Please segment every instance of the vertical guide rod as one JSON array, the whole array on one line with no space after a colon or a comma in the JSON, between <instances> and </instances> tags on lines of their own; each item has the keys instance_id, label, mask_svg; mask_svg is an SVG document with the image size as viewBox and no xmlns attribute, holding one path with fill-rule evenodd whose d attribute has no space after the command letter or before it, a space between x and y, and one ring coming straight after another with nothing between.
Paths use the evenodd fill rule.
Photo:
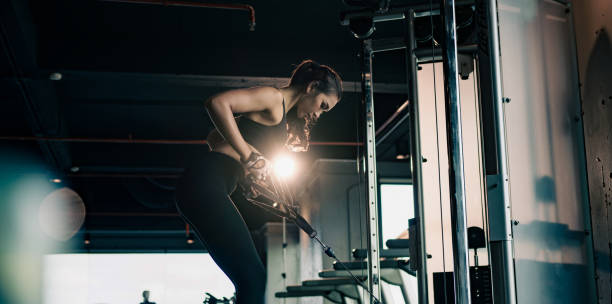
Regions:
<instances>
[{"instance_id":1,"label":"vertical guide rod","mask_svg":"<svg viewBox=\"0 0 612 304\"><path fill-rule=\"evenodd\" d=\"M457 64L457 50L455 16L455 0L439 0L443 18L444 30L443 56L445 96L446 102L446 112L447 140L449 159L449 180L451 208L451 217L453 233L453 248L455 295L456 303L465 304L471 303L470 296L469 267L465 195L465 183L463 161L461 119L461 106L459 94L459 86Z\"/></svg>"},{"instance_id":2,"label":"vertical guide rod","mask_svg":"<svg viewBox=\"0 0 612 304\"><path fill-rule=\"evenodd\" d=\"M502 186L501 191L503 206L503 212L497 214L503 218L496 217L496 223L491 223L502 227L503 235L491 239L492 246L500 246L500 262L491 264L501 264L501 276L504 278L500 285L496 284L494 285L502 287L493 289L495 299L503 299L503 304L516 304L516 295L514 265L513 256L513 240L511 222L509 188L509 178L507 164L504 112L502 97L502 87L500 65L500 50L497 11L497 0L488 0L488 13L489 45L489 52L491 71L491 83L494 99L493 103L494 107L496 140L496 146L499 171Z\"/></svg>"},{"instance_id":3,"label":"vertical guide rod","mask_svg":"<svg viewBox=\"0 0 612 304\"><path fill-rule=\"evenodd\" d=\"M286 218L282 216L282 254L283 272L282 276L283 282L283 286L286 291L287 287L287 227ZM283 304L286 304L286 298L283 298Z\"/></svg>"},{"instance_id":4,"label":"vertical guide rod","mask_svg":"<svg viewBox=\"0 0 612 304\"><path fill-rule=\"evenodd\" d=\"M417 58L415 53L416 45L414 30L414 23L415 15L413 10L409 10L407 18L407 29L408 35L407 39L406 64L410 104L411 132L410 136L411 142L411 151L413 195L414 211L417 228L417 234L413 236L416 240L418 255L417 257L411 257L411 265L413 262L417 272L418 286L418 300L419 304L424 304L428 303L427 267L427 262L423 197L422 188L422 159L420 131L418 89L417 74Z\"/></svg>"},{"instance_id":5,"label":"vertical guide rod","mask_svg":"<svg viewBox=\"0 0 612 304\"><path fill-rule=\"evenodd\" d=\"M365 143L364 158L367 181L367 216L368 222L367 226L368 252L368 281L371 292L370 299L369 303L376 303L376 301L371 295L374 295L377 299L381 299L380 276L379 239L378 227L379 213L378 215L376 162L375 129L373 92L372 69L372 56L373 52L371 40L364 40L362 46L362 77L363 105L365 108L366 121L365 119Z\"/></svg>"}]
</instances>

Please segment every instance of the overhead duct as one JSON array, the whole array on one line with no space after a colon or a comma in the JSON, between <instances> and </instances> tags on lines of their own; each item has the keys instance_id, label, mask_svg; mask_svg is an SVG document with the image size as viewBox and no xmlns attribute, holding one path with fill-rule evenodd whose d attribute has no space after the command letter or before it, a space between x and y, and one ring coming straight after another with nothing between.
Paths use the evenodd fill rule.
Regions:
<instances>
[{"instance_id":1,"label":"overhead duct","mask_svg":"<svg viewBox=\"0 0 612 304\"><path fill-rule=\"evenodd\" d=\"M161 0L102 0L100 1L112 2L125 3L144 4L148 4L168 6L194 7L207 8L225 9L232 10L245 10L249 12L249 21L250 31L255 31L255 11L253 6L245 4L226 4L210 3L206 3L183 1Z\"/></svg>"}]
</instances>

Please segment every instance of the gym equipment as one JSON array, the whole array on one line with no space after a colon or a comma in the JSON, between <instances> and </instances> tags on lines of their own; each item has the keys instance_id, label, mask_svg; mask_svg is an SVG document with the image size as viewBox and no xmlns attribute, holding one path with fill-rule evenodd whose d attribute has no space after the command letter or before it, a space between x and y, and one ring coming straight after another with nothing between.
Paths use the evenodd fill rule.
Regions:
<instances>
[{"instance_id":1,"label":"gym equipment","mask_svg":"<svg viewBox=\"0 0 612 304\"><path fill-rule=\"evenodd\" d=\"M477 252L479 248L486 248L486 241L484 231L481 227L472 226L467 229L468 235L468 245L469 249L474 249L474 256L475 266L469 267L470 277L470 287L471 303L478 304L488 304L493 303L490 266L478 266L478 259ZM445 272L441 273L434 273L434 303L438 304L455 303L455 296L453 286L453 272Z\"/></svg>"},{"instance_id":2,"label":"gym equipment","mask_svg":"<svg viewBox=\"0 0 612 304\"><path fill-rule=\"evenodd\" d=\"M234 297L227 299L229 298L224 297L221 299L219 299L215 297L211 294L210 293L206 293L206 297L207 296L203 303L206 304L231 304L235 303L235 299Z\"/></svg>"},{"instance_id":3,"label":"gym equipment","mask_svg":"<svg viewBox=\"0 0 612 304\"><path fill-rule=\"evenodd\" d=\"M318 235L318 233L298 212L299 207L290 189L286 183L272 172L263 178L255 178L249 174L238 182L247 200L257 206L273 214L292 221L312 239L318 242L327 256L335 260L335 263L345 270L347 276L369 293L373 299L372 304L377 304L382 303L365 285L362 280L358 279L350 270L346 265L337 258L332 248L323 242ZM342 303L342 296L333 290L306 290L293 287L293 291L289 291L286 293L276 293L277 297L325 296L335 303ZM340 302L334 302L339 299Z\"/></svg>"}]
</instances>

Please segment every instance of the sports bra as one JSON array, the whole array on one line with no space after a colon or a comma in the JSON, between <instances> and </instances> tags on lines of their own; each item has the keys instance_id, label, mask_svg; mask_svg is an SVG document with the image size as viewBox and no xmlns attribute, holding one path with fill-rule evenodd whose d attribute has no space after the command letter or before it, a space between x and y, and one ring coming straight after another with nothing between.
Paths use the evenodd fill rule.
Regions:
<instances>
[{"instance_id":1,"label":"sports bra","mask_svg":"<svg viewBox=\"0 0 612 304\"><path fill-rule=\"evenodd\" d=\"M239 130L245 141L254 147L266 157L272 157L283 147L287 139L286 119L284 98L282 103L283 107L283 116L281 121L279 124L272 126L267 126L254 121L244 116L240 117L237 123Z\"/></svg>"}]
</instances>

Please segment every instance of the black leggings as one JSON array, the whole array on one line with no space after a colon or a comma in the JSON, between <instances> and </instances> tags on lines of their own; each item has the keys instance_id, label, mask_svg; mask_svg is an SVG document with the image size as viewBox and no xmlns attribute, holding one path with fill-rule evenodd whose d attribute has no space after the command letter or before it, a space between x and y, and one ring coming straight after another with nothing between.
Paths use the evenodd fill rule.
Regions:
<instances>
[{"instance_id":1,"label":"black leggings","mask_svg":"<svg viewBox=\"0 0 612 304\"><path fill-rule=\"evenodd\" d=\"M229 195L235 190L238 178L243 172L241 164L234 159L222 153L211 152L204 155L198 162L186 169L185 173L177 185L176 198L177 209L182 216L194 229L198 236L207 248L212 258L231 280L235 286L237 304L265 304L265 296L266 276L265 269L257 253L253 240L245 222Z\"/></svg>"}]
</instances>

